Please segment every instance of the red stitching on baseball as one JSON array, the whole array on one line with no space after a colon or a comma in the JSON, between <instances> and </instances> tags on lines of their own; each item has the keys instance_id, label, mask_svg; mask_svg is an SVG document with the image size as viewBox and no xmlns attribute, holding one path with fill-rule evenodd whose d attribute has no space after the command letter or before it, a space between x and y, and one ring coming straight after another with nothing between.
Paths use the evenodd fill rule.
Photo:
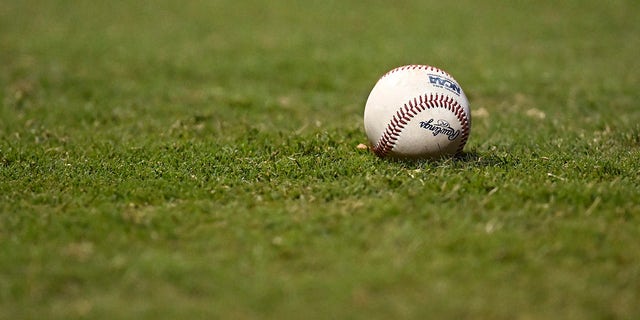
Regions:
<instances>
[{"instance_id":1,"label":"red stitching on baseball","mask_svg":"<svg viewBox=\"0 0 640 320\"><path fill-rule=\"evenodd\" d=\"M424 110L435 108L443 108L452 111L462 126L461 131L461 139L455 153L461 153L469 137L470 129L469 122L462 107L453 98L443 95L429 93L410 100L401 107L390 121L385 131L378 142L373 148L373 152L380 157L384 157L392 150L400 136L402 130L410 120ZM408 66L397 68L398 69L406 68ZM395 69L389 72L394 72Z\"/></svg>"},{"instance_id":2,"label":"red stitching on baseball","mask_svg":"<svg viewBox=\"0 0 640 320\"><path fill-rule=\"evenodd\" d=\"M381 78L383 78L399 71L412 70L421 70L439 72L451 78L453 78L450 74L443 70L439 69L439 68L427 65L405 65L391 70L382 76Z\"/></svg>"}]
</instances>

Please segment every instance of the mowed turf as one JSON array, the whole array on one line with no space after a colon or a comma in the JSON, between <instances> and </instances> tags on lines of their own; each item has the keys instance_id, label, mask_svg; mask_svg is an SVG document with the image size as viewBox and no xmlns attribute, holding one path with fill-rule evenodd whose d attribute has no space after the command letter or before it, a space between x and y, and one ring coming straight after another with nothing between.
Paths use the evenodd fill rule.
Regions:
<instances>
[{"instance_id":1,"label":"mowed turf","mask_svg":"<svg viewBox=\"0 0 640 320\"><path fill-rule=\"evenodd\" d=\"M635 1L157 1L61 1L9 0L0 2L0 319L71 319L76 318L333 319L636 319L640 317L640 70L639 3ZM431 64L452 73L470 98L473 118L471 135L463 156L432 162L399 162L380 159L356 146L367 142L362 123L363 103L380 75L403 64Z\"/></svg>"}]
</instances>

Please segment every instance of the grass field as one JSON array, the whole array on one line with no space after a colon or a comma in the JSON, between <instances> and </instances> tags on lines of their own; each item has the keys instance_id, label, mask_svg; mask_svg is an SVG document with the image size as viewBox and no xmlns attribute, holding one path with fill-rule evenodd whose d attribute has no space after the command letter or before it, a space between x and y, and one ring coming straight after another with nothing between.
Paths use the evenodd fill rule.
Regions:
<instances>
[{"instance_id":1,"label":"grass field","mask_svg":"<svg viewBox=\"0 0 640 320\"><path fill-rule=\"evenodd\" d=\"M214 319L640 319L640 42L639 1L615 1L346 1L69 1L7 0L0 2L0 319L155 319L159 318ZM380 75L403 64L431 64L456 76L471 101L473 120L471 135L462 157L432 162L397 162L380 159L355 147L366 140L362 122L365 99Z\"/></svg>"}]
</instances>

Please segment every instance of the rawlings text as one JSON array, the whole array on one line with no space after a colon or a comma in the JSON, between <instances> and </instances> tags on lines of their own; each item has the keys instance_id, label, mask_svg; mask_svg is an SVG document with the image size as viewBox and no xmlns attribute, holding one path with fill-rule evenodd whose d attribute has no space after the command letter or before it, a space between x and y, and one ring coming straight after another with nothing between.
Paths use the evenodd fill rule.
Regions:
<instances>
[{"instance_id":1,"label":"rawlings text","mask_svg":"<svg viewBox=\"0 0 640 320\"><path fill-rule=\"evenodd\" d=\"M420 121L420 127L427 130L431 131L433 134L433 136L437 136L439 134L443 134L447 136L450 141L454 140L460 135L460 130L455 130L451 127L447 121L440 119L435 123L433 123L434 119L431 119L427 121Z\"/></svg>"}]
</instances>

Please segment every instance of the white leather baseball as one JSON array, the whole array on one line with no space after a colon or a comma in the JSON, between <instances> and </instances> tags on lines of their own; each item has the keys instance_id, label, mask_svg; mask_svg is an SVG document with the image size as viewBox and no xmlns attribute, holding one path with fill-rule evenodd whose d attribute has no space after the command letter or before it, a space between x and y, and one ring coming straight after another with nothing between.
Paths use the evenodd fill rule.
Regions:
<instances>
[{"instance_id":1,"label":"white leather baseball","mask_svg":"<svg viewBox=\"0 0 640 320\"><path fill-rule=\"evenodd\" d=\"M470 133L471 121L469 102L459 84L447 73L437 68L425 65L408 65L393 69L381 77L372 90L367 100L364 112L364 127L374 153L381 157L408 158L436 158L457 154L462 151Z\"/></svg>"}]
</instances>

